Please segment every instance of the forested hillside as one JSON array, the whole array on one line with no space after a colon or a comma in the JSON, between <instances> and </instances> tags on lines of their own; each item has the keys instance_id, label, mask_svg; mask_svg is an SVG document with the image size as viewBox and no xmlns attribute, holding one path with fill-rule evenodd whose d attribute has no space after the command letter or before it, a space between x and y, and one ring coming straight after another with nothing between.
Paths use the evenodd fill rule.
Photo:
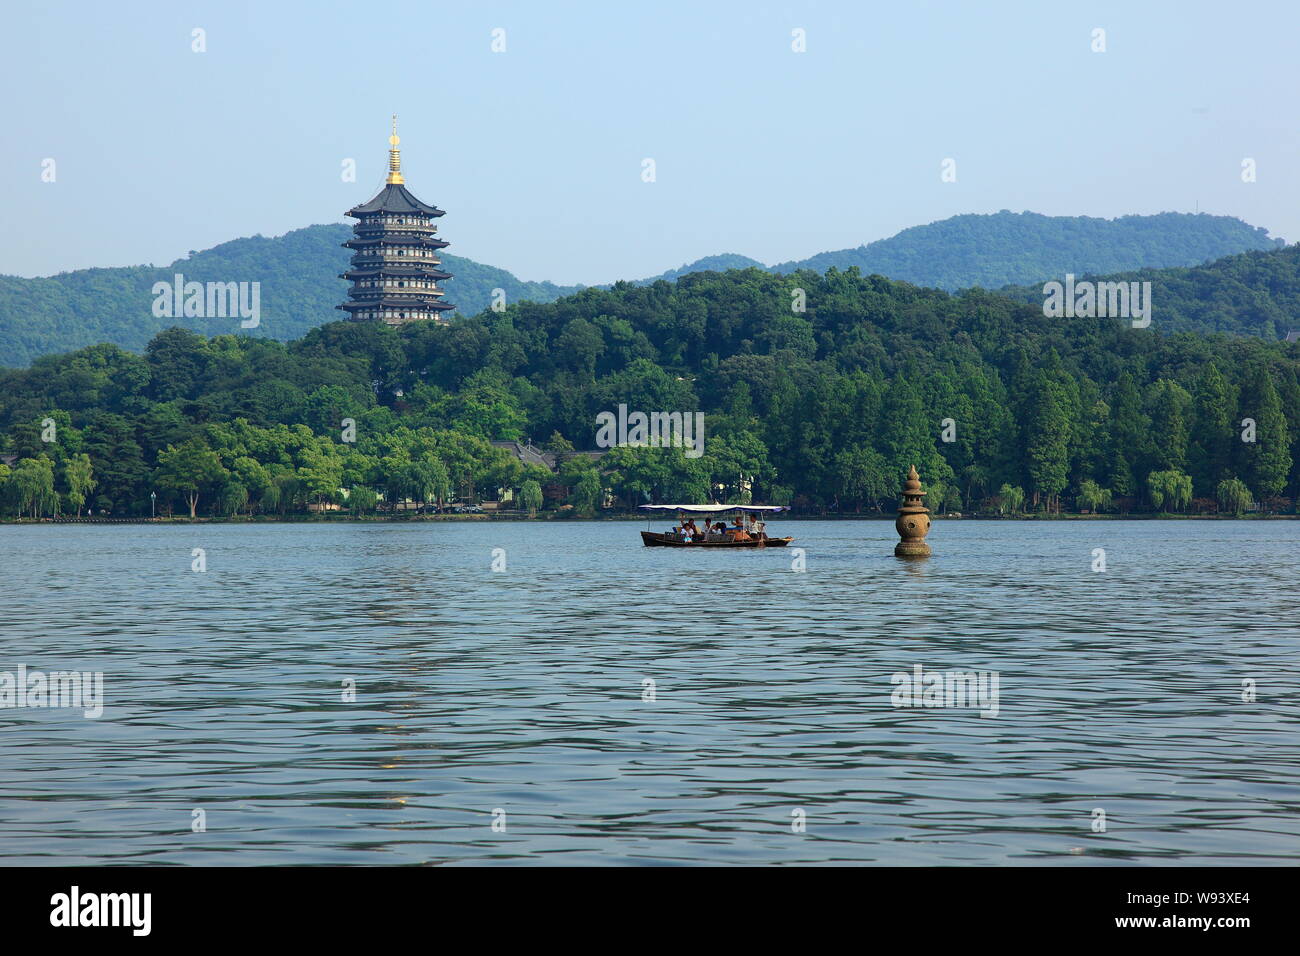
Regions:
<instances>
[{"instance_id":1,"label":"forested hillside","mask_svg":"<svg viewBox=\"0 0 1300 956\"><path fill-rule=\"evenodd\" d=\"M1300 346L1247 338L1165 335L1106 319L1048 320L1040 308L978 290L955 296L850 271L781 276L752 269L689 275L676 282L586 290L549 304L519 303L443 326L419 323L399 328L336 321L290 343L228 335L209 339L178 329L155 336L142 357L107 344L37 361L31 369L0 371L0 430L13 466L0 468L0 497L11 514L75 510L82 502L113 514L148 513L151 489L166 506L206 513L295 511L311 502L344 501L361 512L375 508L376 495L419 500L549 488L549 504L592 513L608 491L623 508L648 500L788 501L807 511L892 509L906 468L917 464L936 508L1184 510L1220 507L1234 510L1296 492L1300 454ZM617 447L598 462L566 451L594 446L597 414L621 405L644 412L704 410L708 435L704 457L690 459L679 449ZM559 475L521 464L486 441L528 437L560 454ZM791 311L795 286L807 292L806 312ZM44 419L56 423L57 441L42 441ZM345 419L355 419L355 441L345 440Z\"/></svg>"},{"instance_id":2,"label":"forested hillside","mask_svg":"<svg viewBox=\"0 0 1300 956\"><path fill-rule=\"evenodd\" d=\"M346 300L348 283L337 277L348 268L349 251L339 245L352 235L349 225L315 225L275 238L255 237L233 240L161 268L143 267L80 270L48 278L30 279L0 276L0 365L22 366L39 356L101 342L109 342L139 352L155 333L177 324L209 335L238 334L286 341L301 337L311 328L343 317L334 307ZM159 318L152 313L154 282L171 282L178 271L190 282L260 281L261 285L261 320L258 327L244 330L236 318ZM445 253L443 266L456 277L447 284L447 297L465 315L488 308L494 288L504 289L508 301L530 298L548 302L577 288L521 281L507 271Z\"/></svg>"},{"instance_id":3,"label":"forested hillside","mask_svg":"<svg viewBox=\"0 0 1300 956\"><path fill-rule=\"evenodd\" d=\"M908 228L890 238L852 249L826 253L773 267L776 272L857 267L865 274L879 274L917 284L951 291L978 286L990 289L1042 281L1068 273L1105 273L1129 269L1191 266L1243 251L1275 248L1281 241L1270 239L1265 229L1253 227L1236 218L1203 214L1164 213L1151 216L1126 216L1111 220L1088 217L1050 217L1031 212L1015 213L1004 211L990 215L960 215L927 225Z\"/></svg>"},{"instance_id":4,"label":"forested hillside","mask_svg":"<svg viewBox=\"0 0 1300 956\"><path fill-rule=\"evenodd\" d=\"M1241 253L1199 267L1125 272L1095 278L1099 281L1150 281L1152 285L1152 321L1160 330L1171 331L1220 332L1238 335L1252 335L1270 339L1285 338L1290 331L1300 331L1300 244L1272 250ZM1005 288L1000 292L1028 303L1041 305L1045 299L1041 283L1029 286ZM1077 279L1090 278L1080 274Z\"/></svg>"},{"instance_id":5,"label":"forested hillside","mask_svg":"<svg viewBox=\"0 0 1300 956\"><path fill-rule=\"evenodd\" d=\"M349 225L316 225L270 239L259 236L234 240L166 266L83 270L37 280L0 276L0 366L23 366L38 356L107 341L137 352L157 332L176 323L211 336L232 333L289 341L342 316L334 307L346 298L346 283L337 276L347 268L348 252L339 245L351 235ZM878 274L920 285L952 290L978 285L989 289L1074 274L1167 266L1190 266L1245 250L1274 248L1265 231L1228 217L1174 214L1108 220L1005 213L993 215L966 215L908 229L889 239L774 267L773 271L859 267L864 275ZM241 330L238 321L222 318L160 318L153 315L151 288L156 281L171 281L177 271L198 282L260 281L262 319L257 329ZM523 282L504 270L447 254L444 265L455 277L446 283L447 297L463 315L474 315L491 305L493 288L504 289L507 302L547 302L578 290L545 282ZM729 254L707 257L638 284L697 272L761 266L749 257Z\"/></svg>"}]
</instances>

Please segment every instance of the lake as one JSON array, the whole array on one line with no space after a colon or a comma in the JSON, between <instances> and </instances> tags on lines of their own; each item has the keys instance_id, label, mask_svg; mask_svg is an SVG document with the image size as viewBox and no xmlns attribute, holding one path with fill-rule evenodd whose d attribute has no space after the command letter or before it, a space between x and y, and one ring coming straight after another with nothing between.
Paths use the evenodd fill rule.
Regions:
<instances>
[{"instance_id":1,"label":"lake","mask_svg":"<svg viewBox=\"0 0 1300 956\"><path fill-rule=\"evenodd\" d=\"M794 535L799 552L644 549L634 522L0 526L0 561L8 604L0 644L0 670L102 672L104 705L97 720L74 708L0 708L0 858L6 864L1053 864L1292 864L1300 851L1299 523L1279 521L945 521L929 535L935 556L921 564L895 560L891 522L773 521L771 532ZM972 706L896 707L897 674L908 679L923 671L995 674L997 716ZM1106 571L1094 571L1094 548L1105 549Z\"/></svg>"}]
</instances>

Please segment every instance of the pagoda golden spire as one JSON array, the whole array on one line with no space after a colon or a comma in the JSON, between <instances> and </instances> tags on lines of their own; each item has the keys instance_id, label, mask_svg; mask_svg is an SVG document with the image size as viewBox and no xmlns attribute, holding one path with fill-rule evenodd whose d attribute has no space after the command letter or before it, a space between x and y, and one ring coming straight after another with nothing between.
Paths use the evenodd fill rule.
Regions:
<instances>
[{"instance_id":1,"label":"pagoda golden spire","mask_svg":"<svg viewBox=\"0 0 1300 956\"><path fill-rule=\"evenodd\" d=\"M389 138L390 147L389 172L386 180L386 184L403 184L404 180L400 171L400 139L397 134L397 116L393 113L392 122L392 133Z\"/></svg>"}]
</instances>

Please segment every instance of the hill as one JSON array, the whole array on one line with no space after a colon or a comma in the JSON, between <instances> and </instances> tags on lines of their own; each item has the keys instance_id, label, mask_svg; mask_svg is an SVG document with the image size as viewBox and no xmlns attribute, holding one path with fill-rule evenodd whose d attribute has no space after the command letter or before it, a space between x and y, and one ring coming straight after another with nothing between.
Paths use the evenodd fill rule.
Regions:
<instances>
[{"instance_id":1,"label":"hill","mask_svg":"<svg viewBox=\"0 0 1300 956\"><path fill-rule=\"evenodd\" d=\"M807 259L773 266L774 271L788 273L801 269L858 268L865 274L878 274L924 286L953 290L975 287L992 288L1036 282L1070 272L1075 274L1196 265L1243 251L1275 248L1282 241L1270 239L1266 229L1253 227L1236 218L1203 214L1163 213L1151 216L1127 216L1111 220L1088 217L1050 217L1031 212L1015 213L1004 211L989 215L959 215L938 222L906 229L894 236L853 249L823 253Z\"/></svg>"},{"instance_id":2,"label":"hill","mask_svg":"<svg viewBox=\"0 0 1300 956\"><path fill-rule=\"evenodd\" d=\"M79 270L45 278L0 277L0 365L24 366L39 356L106 341L139 352L154 334L177 323L207 335L237 333L286 341L301 337L311 328L342 318L335 306L346 299L347 283L337 276L347 268L349 252L339 245L352 235L347 224L314 225L273 238L257 236L233 240L183 258L165 267L133 267ZM170 318L153 316L153 283L171 281L178 272L188 281L260 281L261 321L257 329L241 330L238 320L225 318ZM494 288L504 288L508 302L531 298L547 302L579 288L521 281L507 271L449 254L444 256L445 268L456 277L447 285L448 297L464 313L473 314L490 306Z\"/></svg>"},{"instance_id":3,"label":"hill","mask_svg":"<svg viewBox=\"0 0 1300 956\"><path fill-rule=\"evenodd\" d=\"M348 224L315 225L274 238L258 236L233 240L166 266L79 270L45 278L0 277L0 366L22 366L39 356L106 341L138 352L156 332L177 323L211 336L233 332L288 341L340 316L334 307L345 298L346 283L337 276L347 268L348 252L339 245L351 234ZM1168 213L1111 220L1004 213L992 215L965 215L905 230L890 239L771 267L777 273L857 267L862 272L949 290L975 286L990 288L1034 282L1063 274L1195 265L1226 255L1277 246L1265 231L1233 218ZM171 280L178 271L191 281L260 281L262 322L257 329L241 330L237 319L163 319L152 314L152 284ZM446 284L448 299L458 305L460 315L471 315L489 307L494 288L504 289L507 302L550 302L579 288L520 280L504 270L448 254L445 267L456 277ZM643 285L699 272L762 266L746 256L727 254L702 259L636 284Z\"/></svg>"},{"instance_id":4,"label":"hill","mask_svg":"<svg viewBox=\"0 0 1300 956\"><path fill-rule=\"evenodd\" d=\"M646 285L660 280L673 281L685 275L700 272L722 272L733 269L759 268L766 269L764 264L749 257L733 253L705 257L650 278L634 281L638 285Z\"/></svg>"},{"instance_id":5,"label":"hill","mask_svg":"<svg viewBox=\"0 0 1300 956\"><path fill-rule=\"evenodd\" d=\"M1258 336L1268 339L1284 338L1290 331L1300 330L1300 244L1267 251L1246 252L1192 268L1149 269L1098 276L1076 274L1076 280L1117 281L1151 281L1152 321L1156 327L1167 332L1221 333ZM1041 305L1044 297L1041 284L1007 287L1000 292L1027 303Z\"/></svg>"}]
</instances>

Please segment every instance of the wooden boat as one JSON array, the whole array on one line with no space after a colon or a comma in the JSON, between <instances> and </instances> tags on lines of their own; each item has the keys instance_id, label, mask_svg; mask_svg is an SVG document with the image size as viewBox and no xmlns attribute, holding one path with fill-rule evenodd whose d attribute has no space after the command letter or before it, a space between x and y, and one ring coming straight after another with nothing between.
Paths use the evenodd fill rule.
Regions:
<instances>
[{"instance_id":1,"label":"wooden boat","mask_svg":"<svg viewBox=\"0 0 1300 956\"><path fill-rule=\"evenodd\" d=\"M709 540L710 536L706 536L687 541L669 532L640 531L644 545L648 547L715 548L753 548L784 547L792 543L793 537L772 538L766 535L746 541L722 538L721 540Z\"/></svg>"},{"instance_id":2,"label":"wooden boat","mask_svg":"<svg viewBox=\"0 0 1300 956\"><path fill-rule=\"evenodd\" d=\"M785 547L793 541L791 536L776 538L767 535L764 523L755 521L757 517L788 510L783 506L750 505L744 506L722 505L642 505L641 509L650 513L659 512L676 513L679 526L668 532L642 531L641 536L645 547L708 548L729 548L758 549L774 547ZM742 517L746 518L747 532L738 535L732 532L712 532L693 535L681 530L684 518L698 516L713 518L731 515L738 523Z\"/></svg>"}]
</instances>

